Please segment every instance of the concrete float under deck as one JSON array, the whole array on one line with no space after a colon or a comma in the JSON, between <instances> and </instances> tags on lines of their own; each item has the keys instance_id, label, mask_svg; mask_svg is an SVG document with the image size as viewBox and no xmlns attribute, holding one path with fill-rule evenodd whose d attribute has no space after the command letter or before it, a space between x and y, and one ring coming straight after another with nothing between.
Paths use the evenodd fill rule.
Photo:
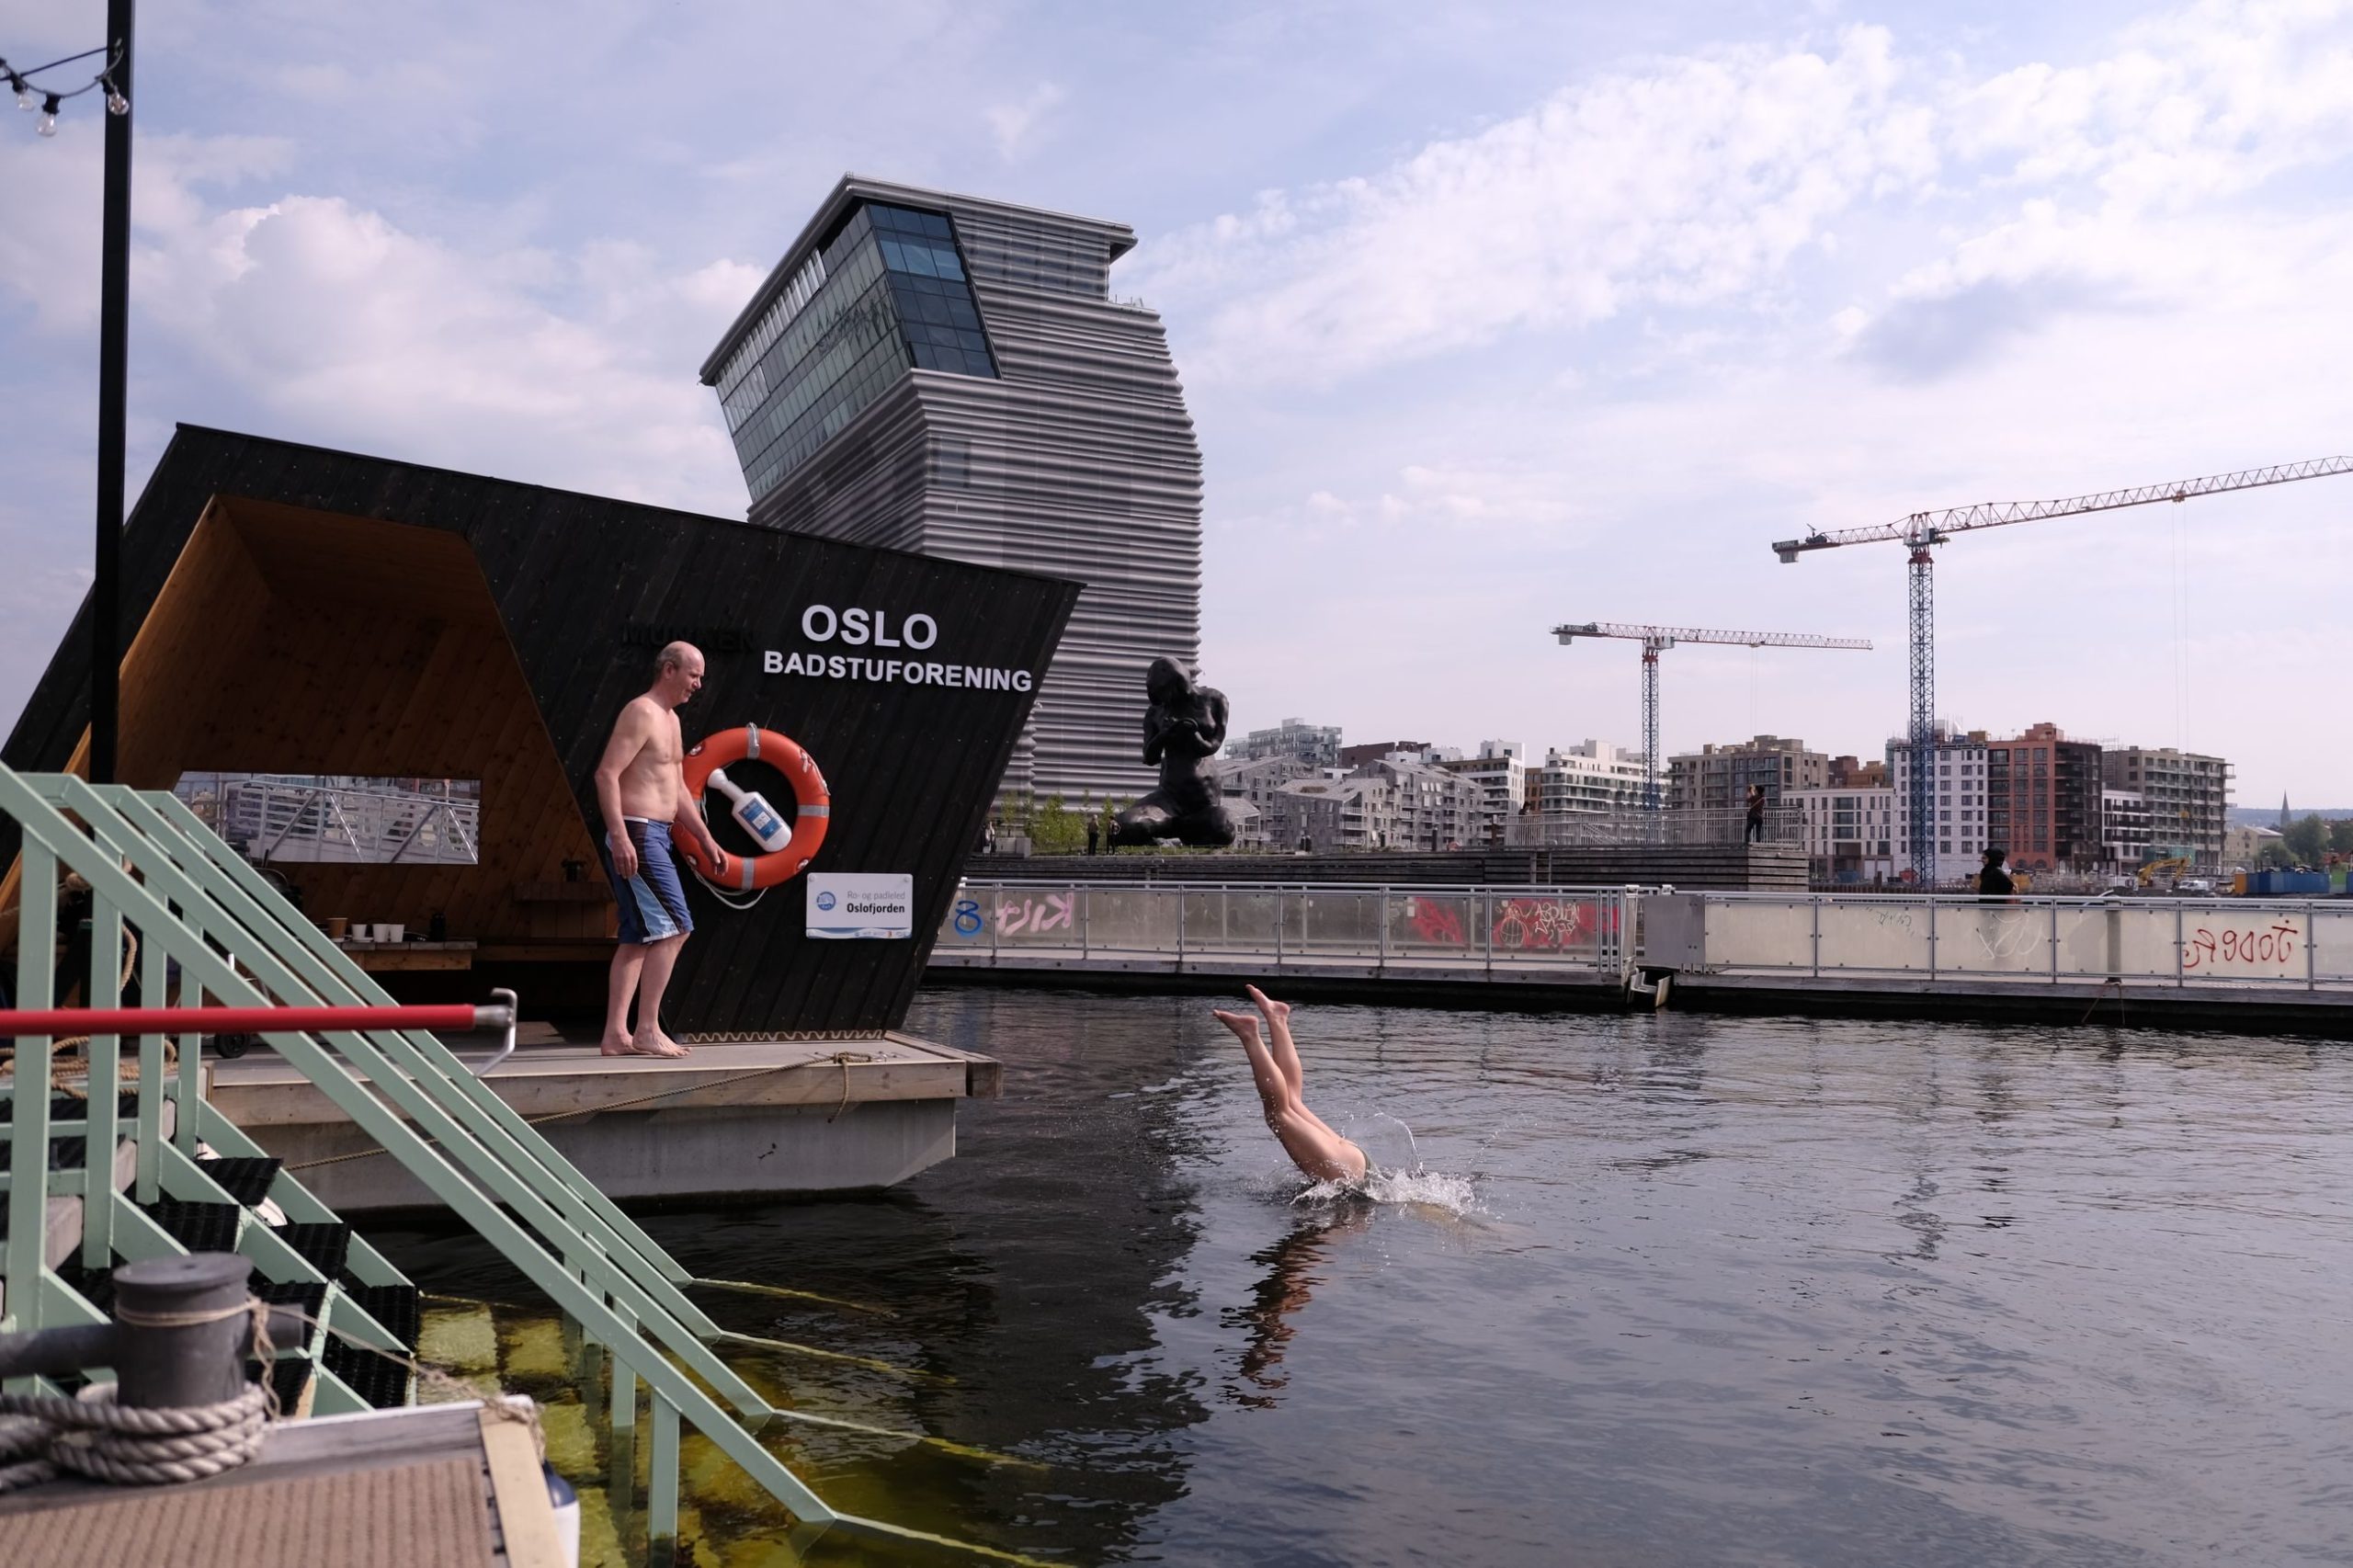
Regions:
<instances>
[{"instance_id":1,"label":"concrete float under deck","mask_svg":"<svg viewBox=\"0 0 2353 1568\"><path fill-rule=\"evenodd\" d=\"M624 1200L708 1200L892 1186L954 1154L956 1102L999 1094L1002 1067L995 1060L901 1034L756 1040L695 1045L687 1058L602 1057L593 1040L567 1040L542 1025L525 1027L517 1052L483 1079L608 1195ZM322 1091L272 1053L210 1062L211 1101L338 1213L435 1207L432 1195L347 1119Z\"/></svg>"}]
</instances>

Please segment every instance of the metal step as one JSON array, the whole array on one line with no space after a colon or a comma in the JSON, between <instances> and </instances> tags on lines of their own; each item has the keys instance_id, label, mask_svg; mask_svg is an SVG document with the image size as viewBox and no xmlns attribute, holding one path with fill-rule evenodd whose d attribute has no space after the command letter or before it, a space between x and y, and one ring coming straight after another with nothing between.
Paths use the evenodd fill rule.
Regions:
<instances>
[{"instance_id":1,"label":"metal step","mask_svg":"<svg viewBox=\"0 0 2353 1568\"><path fill-rule=\"evenodd\" d=\"M240 1204L249 1208L255 1207L267 1199L271 1186L283 1162L275 1158L215 1156L199 1160L199 1168Z\"/></svg>"},{"instance_id":2,"label":"metal step","mask_svg":"<svg viewBox=\"0 0 2353 1568\"><path fill-rule=\"evenodd\" d=\"M242 1208L237 1204L162 1199L141 1207L157 1224L190 1252L236 1252Z\"/></svg>"},{"instance_id":3,"label":"metal step","mask_svg":"<svg viewBox=\"0 0 2353 1568\"><path fill-rule=\"evenodd\" d=\"M278 1235L328 1278L335 1278L343 1274L351 1237L351 1226L341 1222L313 1222L310 1223L290 1223L274 1228Z\"/></svg>"}]
</instances>

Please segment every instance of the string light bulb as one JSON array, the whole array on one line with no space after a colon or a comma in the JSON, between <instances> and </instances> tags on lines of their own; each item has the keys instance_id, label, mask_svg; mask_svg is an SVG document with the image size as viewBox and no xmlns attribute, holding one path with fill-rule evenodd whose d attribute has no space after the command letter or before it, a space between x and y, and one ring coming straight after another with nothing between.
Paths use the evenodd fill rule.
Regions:
<instances>
[{"instance_id":1,"label":"string light bulb","mask_svg":"<svg viewBox=\"0 0 2353 1568\"><path fill-rule=\"evenodd\" d=\"M57 114L60 108L60 97L53 93L47 95L35 123L36 133L44 137L54 137L57 128Z\"/></svg>"},{"instance_id":2,"label":"string light bulb","mask_svg":"<svg viewBox=\"0 0 2353 1568\"><path fill-rule=\"evenodd\" d=\"M131 106L128 99L108 79L106 83L106 108L110 114L120 116L128 113Z\"/></svg>"},{"instance_id":3,"label":"string light bulb","mask_svg":"<svg viewBox=\"0 0 2353 1568\"><path fill-rule=\"evenodd\" d=\"M40 108L40 97L33 86L23 78L11 73L6 80L15 92L17 107L21 110L32 111Z\"/></svg>"}]
</instances>

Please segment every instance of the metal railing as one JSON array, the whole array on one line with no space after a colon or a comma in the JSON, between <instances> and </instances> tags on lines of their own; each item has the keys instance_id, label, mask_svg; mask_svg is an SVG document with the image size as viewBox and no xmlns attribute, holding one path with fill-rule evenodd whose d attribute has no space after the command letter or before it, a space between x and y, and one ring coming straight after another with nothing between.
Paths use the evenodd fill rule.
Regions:
<instances>
[{"instance_id":1,"label":"metal railing","mask_svg":"<svg viewBox=\"0 0 2353 1568\"><path fill-rule=\"evenodd\" d=\"M1504 844L1510 848L1608 846L1655 845L1675 846L1738 846L1748 840L1745 808L1702 810L1666 810L1654 813L1633 810L1606 812L1552 812L1518 814L1504 819ZM1757 842L1773 846L1794 846L1803 843L1803 815L1799 807L1776 803L1768 806Z\"/></svg>"},{"instance_id":2,"label":"metal railing","mask_svg":"<svg viewBox=\"0 0 2353 1568\"><path fill-rule=\"evenodd\" d=\"M1023 965L1059 960L1157 960L1176 971L1228 962L1268 969L1344 966L1374 972L1473 971L1517 978L1620 971L1638 890L1553 887L1426 887L1083 882L1007 880L962 883L942 924L933 952L934 963Z\"/></svg>"},{"instance_id":3,"label":"metal railing","mask_svg":"<svg viewBox=\"0 0 2353 1568\"><path fill-rule=\"evenodd\" d=\"M955 1548L959 1543L833 1508L756 1440L761 1428L779 1419L915 1441L928 1437L774 1406L717 1356L714 1341L824 1355L808 1346L722 1330L682 1293L694 1278L429 1032L385 1030L265 1031L267 1041L383 1150L543 1290L609 1360L611 1421L618 1439L633 1437L639 1383L648 1391L652 1433L646 1517L655 1556L676 1547L681 1420L692 1425L810 1530L835 1528ZM16 1006L31 1012L51 1006L60 877L77 872L92 889L93 955L84 1002L102 1009L120 1002L114 963L128 929L137 932L142 1003L160 1006L173 988L188 1006L330 1006L386 1005L392 999L176 798L59 776L22 776L0 766L0 813L23 832ZM113 1190L117 1096L97 1092L81 1124L52 1121L48 1096L53 1042L41 1035L18 1040L9 1095L5 1327L104 1320L45 1259L45 1202L53 1190L84 1198L84 1259L97 1267L184 1250L137 1206L160 1195L232 1202L194 1158L199 1140L224 1155L261 1157L264 1150L201 1098L200 1040L181 1036L176 1073L166 1074L163 1034L138 1035L136 1080L121 1076L119 1036L89 1040L89 1084L135 1091L138 1173L131 1198ZM322 1280L266 1223L242 1225L236 1244L269 1278ZM91 1167L53 1184L44 1169L52 1135L85 1131ZM283 1170L267 1194L297 1222L335 1218ZM381 1256L355 1235L347 1267L363 1283L405 1283ZM398 1341L347 1301L334 1325L390 1350ZM177 1115L168 1143L161 1126L167 1094Z\"/></svg>"},{"instance_id":4,"label":"metal railing","mask_svg":"<svg viewBox=\"0 0 2353 1568\"><path fill-rule=\"evenodd\" d=\"M222 778L212 800L197 805L198 812L222 837L258 862L473 864L479 862L480 799L396 789L374 782L365 786L317 778L258 776Z\"/></svg>"},{"instance_id":5,"label":"metal railing","mask_svg":"<svg viewBox=\"0 0 2353 1568\"><path fill-rule=\"evenodd\" d=\"M1797 974L1814 979L1953 979L2222 989L2353 991L2353 904L2312 901L2026 897L2003 900L1904 895L1707 892L1663 893L1648 901L1645 966L1725 974Z\"/></svg>"}]
</instances>

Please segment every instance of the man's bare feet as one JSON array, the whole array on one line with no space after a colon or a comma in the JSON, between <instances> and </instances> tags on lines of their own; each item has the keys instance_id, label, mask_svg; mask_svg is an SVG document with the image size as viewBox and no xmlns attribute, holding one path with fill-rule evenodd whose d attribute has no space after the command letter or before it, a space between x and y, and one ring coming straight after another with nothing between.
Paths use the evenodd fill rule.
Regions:
<instances>
[{"instance_id":1,"label":"man's bare feet","mask_svg":"<svg viewBox=\"0 0 2353 1568\"><path fill-rule=\"evenodd\" d=\"M1259 1020L1256 1015L1212 1009L1212 1016L1245 1043L1255 1043L1258 1040Z\"/></svg>"},{"instance_id":2,"label":"man's bare feet","mask_svg":"<svg viewBox=\"0 0 2353 1568\"><path fill-rule=\"evenodd\" d=\"M626 1038L617 1042L608 1039L601 1046L600 1054L607 1057L642 1056L664 1058L677 1058L688 1054L688 1048L679 1044L656 1029L650 1040L643 1042Z\"/></svg>"}]
</instances>

